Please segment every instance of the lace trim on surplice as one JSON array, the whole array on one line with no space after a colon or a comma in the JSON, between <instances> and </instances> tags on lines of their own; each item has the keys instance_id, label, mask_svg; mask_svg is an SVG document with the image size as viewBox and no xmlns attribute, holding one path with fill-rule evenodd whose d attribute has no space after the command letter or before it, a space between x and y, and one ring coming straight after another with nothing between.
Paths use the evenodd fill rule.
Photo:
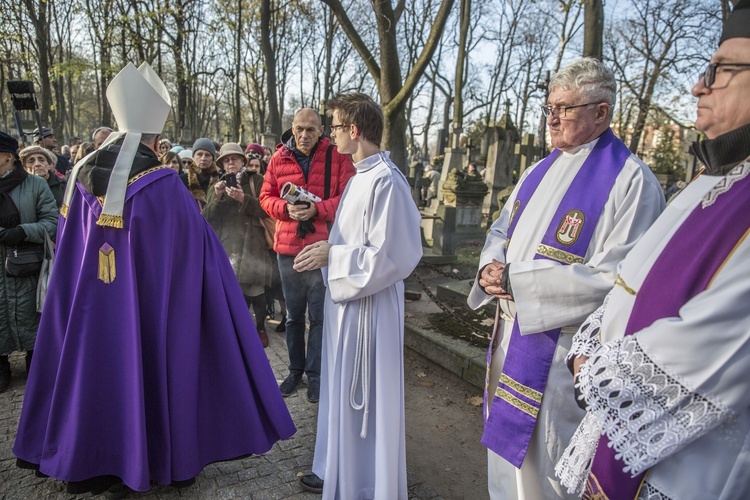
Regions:
<instances>
[{"instance_id":1,"label":"lace trim on surplice","mask_svg":"<svg viewBox=\"0 0 750 500\"><path fill-rule=\"evenodd\" d=\"M556 473L570 493L580 493L585 483L600 435L605 434L616 451L616 458L624 463L623 470L636 476L685 446L732 416L733 412L724 406L690 390L655 364L642 349L636 337L630 336L601 346L580 370L578 385L588 404L588 412L557 465Z\"/></svg>"}]
</instances>

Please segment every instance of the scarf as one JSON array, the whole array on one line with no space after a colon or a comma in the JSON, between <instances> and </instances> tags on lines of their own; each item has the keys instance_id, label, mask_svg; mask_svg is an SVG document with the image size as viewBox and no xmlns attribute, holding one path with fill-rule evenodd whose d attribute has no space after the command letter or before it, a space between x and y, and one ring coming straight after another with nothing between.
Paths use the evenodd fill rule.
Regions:
<instances>
[{"instance_id":1,"label":"scarf","mask_svg":"<svg viewBox=\"0 0 750 500\"><path fill-rule=\"evenodd\" d=\"M208 187L219 180L219 172L215 164L213 164L206 170L209 174L203 174L204 170L200 169L194 162L190 167L187 174L188 180L188 186L191 193L195 200L199 202L201 206L205 205L207 201L206 194ZM204 183L206 183L206 188L202 187Z\"/></svg>"},{"instance_id":2,"label":"scarf","mask_svg":"<svg viewBox=\"0 0 750 500\"><path fill-rule=\"evenodd\" d=\"M8 229L18 226L21 222L18 208L13 201L10 195L11 191L25 180L28 174L22 167L18 160L15 160L14 168L6 175L0 179L0 227Z\"/></svg>"},{"instance_id":3,"label":"scarf","mask_svg":"<svg viewBox=\"0 0 750 500\"><path fill-rule=\"evenodd\" d=\"M711 175L725 175L742 161L750 155L750 123L734 130L714 138L692 143L691 152L696 155L700 161L706 165Z\"/></svg>"}]
</instances>

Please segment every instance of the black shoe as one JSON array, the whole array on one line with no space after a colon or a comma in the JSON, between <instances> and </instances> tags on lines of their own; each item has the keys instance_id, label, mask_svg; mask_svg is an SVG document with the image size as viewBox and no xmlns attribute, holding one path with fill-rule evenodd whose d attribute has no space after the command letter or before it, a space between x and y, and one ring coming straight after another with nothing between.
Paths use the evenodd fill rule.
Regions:
<instances>
[{"instance_id":1,"label":"black shoe","mask_svg":"<svg viewBox=\"0 0 750 500\"><path fill-rule=\"evenodd\" d=\"M320 377L312 377L308 376L308 384L307 397L308 401L312 403L316 403L319 401L320 385Z\"/></svg>"},{"instance_id":2,"label":"black shoe","mask_svg":"<svg viewBox=\"0 0 750 500\"><path fill-rule=\"evenodd\" d=\"M286 315L282 316L281 322L276 326L275 330L277 333L281 333L286 331L285 325L286 321Z\"/></svg>"},{"instance_id":3,"label":"black shoe","mask_svg":"<svg viewBox=\"0 0 750 500\"><path fill-rule=\"evenodd\" d=\"M296 390L302 379L302 374L293 372L281 383L280 388L281 393L283 397L287 397L292 395Z\"/></svg>"},{"instance_id":4,"label":"black shoe","mask_svg":"<svg viewBox=\"0 0 750 500\"><path fill-rule=\"evenodd\" d=\"M108 488L104 493L105 498L116 500L122 499L127 497L133 491L122 483L118 483Z\"/></svg>"},{"instance_id":5,"label":"black shoe","mask_svg":"<svg viewBox=\"0 0 750 500\"><path fill-rule=\"evenodd\" d=\"M195 477L189 479L181 481L172 481L171 486L177 489L180 489L189 487L195 484Z\"/></svg>"},{"instance_id":6,"label":"black shoe","mask_svg":"<svg viewBox=\"0 0 750 500\"><path fill-rule=\"evenodd\" d=\"M306 491L319 494L322 494L324 481L315 474L311 472L311 474L301 476L300 481L302 488Z\"/></svg>"},{"instance_id":7,"label":"black shoe","mask_svg":"<svg viewBox=\"0 0 750 500\"><path fill-rule=\"evenodd\" d=\"M0 393L5 392L9 388L10 384L11 374L11 370L9 361L8 356L0 356Z\"/></svg>"}]
</instances>

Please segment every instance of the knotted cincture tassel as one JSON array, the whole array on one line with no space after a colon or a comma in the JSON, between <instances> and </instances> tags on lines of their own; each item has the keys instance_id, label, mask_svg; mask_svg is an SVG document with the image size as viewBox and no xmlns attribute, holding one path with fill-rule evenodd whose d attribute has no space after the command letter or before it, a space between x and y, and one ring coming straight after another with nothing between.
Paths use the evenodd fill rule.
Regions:
<instances>
[{"instance_id":1,"label":"knotted cincture tassel","mask_svg":"<svg viewBox=\"0 0 750 500\"><path fill-rule=\"evenodd\" d=\"M106 284L112 283L116 277L115 251L113 247L107 243L105 243L100 247L99 252L98 279L102 281Z\"/></svg>"},{"instance_id":2,"label":"knotted cincture tassel","mask_svg":"<svg viewBox=\"0 0 750 500\"><path fill-rule=\"evenodd\" d=\"M371 330L372 296L367 296L360 299L359 321L354 366L354 372L350 390L350 406L357 411L363 410L362 426L360 434L360 438L366 438L367 434L369 411L370 387L370 349L372 331ZM361 384L362 400L359 404L356 400L356 391L359 382Z\"/></svg>"}]
</instances>

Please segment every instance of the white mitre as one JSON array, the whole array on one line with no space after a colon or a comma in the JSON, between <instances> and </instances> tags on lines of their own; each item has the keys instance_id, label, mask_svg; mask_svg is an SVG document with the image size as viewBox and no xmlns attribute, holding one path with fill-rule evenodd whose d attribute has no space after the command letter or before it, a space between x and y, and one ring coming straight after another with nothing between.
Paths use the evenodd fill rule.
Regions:
<instances>
[{"instance_id":1,"label":"white mitre","mask_svg":"<svg viewBox=\"0 0 750 500\"><path fill-rule=\"evenodd\" d=\"M144 63L137 69L132 63L128 63L112 80L106 90L106 96L118 126L118 131L111 134L101 146L101 148L122 139L122 144L109 181L101 216L96 224L101 225L123 228L122 216L129 174L142 134L160 134L171 109L171 99L163 82L148 64ZM78 171L86 163L85 158L76 164L68 184L61 212L65 215L73 194Z\"/></svg>"}]
</instances>

